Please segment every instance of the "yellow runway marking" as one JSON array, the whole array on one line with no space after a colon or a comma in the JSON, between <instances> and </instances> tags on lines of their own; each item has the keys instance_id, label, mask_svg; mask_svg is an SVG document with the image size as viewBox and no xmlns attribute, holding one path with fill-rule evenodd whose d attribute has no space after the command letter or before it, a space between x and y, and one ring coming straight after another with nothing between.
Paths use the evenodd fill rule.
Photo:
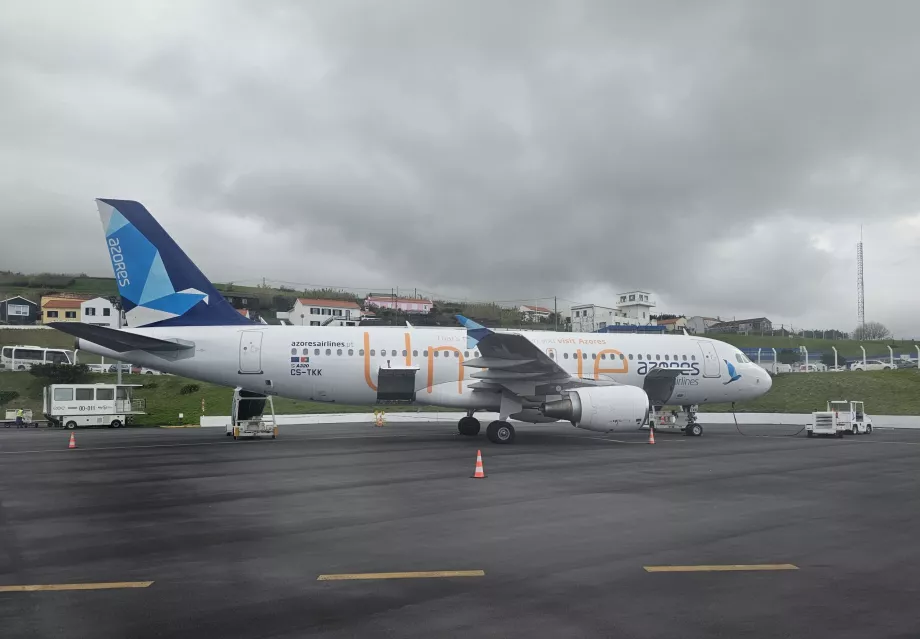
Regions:
<instances>
[{"instance_id":1,"label":"yellow runway marking","mask_svg":"<svg viewBox=\"0 0 920 639\"><path fill-rule=\"evenodd\" d=\"M144 582L121 582L99 583L58 584L36 585L18 585L4 586L0 585L0 593L13 592L65 591L88 590L118 589L139 588L146 588L152 585L154 581L146 581Z\"/></svg>"},{"instance_id":2,"label":"yellow runway marking","mask_svg":"<svg viewBox=\"0 0 920 639\"><path fill-rule=\"evenodd\" d=\"M686 566L645 566L644 569L648 572L709 572L732 571L767 571L790 570L798 570L797 566L790 564L761 564L759 565L708 565Z\"/></svg>"},{"instance_id":3,"label":"yellow runway marking","mask_svg":"<svg viewBox=\"0 0 920 639\"><path fill-rule=\"evenodd\" d=\"M446 571L412 572L370 573L340 574L322 575L318 576L317 581L361 580L390 579L417 578L438 578L461 577L480 577L485 576L485 572L481 570L472 570L470 571Z\"/></svg>"}]
</instances>

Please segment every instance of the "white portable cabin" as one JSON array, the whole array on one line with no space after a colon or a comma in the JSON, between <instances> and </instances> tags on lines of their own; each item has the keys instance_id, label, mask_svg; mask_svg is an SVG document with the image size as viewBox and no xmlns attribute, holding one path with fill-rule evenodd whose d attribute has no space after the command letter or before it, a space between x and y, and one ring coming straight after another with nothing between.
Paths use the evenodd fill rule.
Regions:
<instances>
[{"instance_id":1,"label":"white portable cabin","mask_svg":"<svg viewBox=\"0 0 920 639\"><path fill-rule=\"evenodd\" d=\"M53 423L71 429L81 426L108 426L117 428L131 421L134 415L145 414L145 399L132 399L132 390L143 386L136 384L101 384L56 384L45 387L43 394L43 413Z\"/></svg>"}]
</instances>

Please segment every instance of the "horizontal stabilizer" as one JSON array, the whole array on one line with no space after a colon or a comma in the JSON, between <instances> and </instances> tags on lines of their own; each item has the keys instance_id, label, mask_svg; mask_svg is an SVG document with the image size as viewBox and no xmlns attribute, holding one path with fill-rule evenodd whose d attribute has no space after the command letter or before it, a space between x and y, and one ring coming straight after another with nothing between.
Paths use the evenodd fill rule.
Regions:
<instances>
[{"instance_id":1,"label":"horizontal stabilizer","mask_svg":"<svg viewBox=\"0 0 920 639\"><path fill-rule=\"evenodd\" d=\"M194 349L194 344L183 344L136 334L127 331L73 322L54 322L48 324L53 328L74 336L94 343L116 352L143 351L154 353L166 353Z\"/></svg>"}]
</instances>

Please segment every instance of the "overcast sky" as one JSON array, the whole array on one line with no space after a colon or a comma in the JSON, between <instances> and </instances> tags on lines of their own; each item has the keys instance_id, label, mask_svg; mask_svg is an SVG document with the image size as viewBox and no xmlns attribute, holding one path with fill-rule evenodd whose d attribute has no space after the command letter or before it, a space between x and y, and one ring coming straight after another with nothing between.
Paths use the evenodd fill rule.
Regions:
<instances>
[{"instance_id":1,"label":"overcast sky","mask_svg":"<svg viewBox=\"0 0 920 639\"><path fill-rule=\"evenodd\" d=\"M144 203L207 275L216 281L277 282L422 291L458 298L613 303L615 293L640 287L657 295L660 311L728 316L768 316L776 323L850 330L856 323L856 241L864 224L867 319L883 321L899 335L920 335L920 161L919 2L574 1L233 1L132 2L3 0L0 17L0 269L111 274L93 198L132 198Z\"/></svg>"}]
</instances>

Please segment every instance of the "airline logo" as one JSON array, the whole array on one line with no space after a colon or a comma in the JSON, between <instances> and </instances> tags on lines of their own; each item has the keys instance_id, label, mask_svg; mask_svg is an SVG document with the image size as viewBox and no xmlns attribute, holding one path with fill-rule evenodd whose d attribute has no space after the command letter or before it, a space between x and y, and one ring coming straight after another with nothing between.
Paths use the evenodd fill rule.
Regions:
<instances>
[{"instance_id":1,"label":"airline logo","mask_svg":"<svg viewBox=\"0 0 920 639\"><path fill-rule=\"evenodd\" d=\"M140 327L184 315L187 311L200 302L209 303L208 295L199 290L192 288L181 291L176 291L157 248L115 208L103 202L97 203L105 230L109 252L120 294L128 302L134 306L125 310L129 326Z\"/></svg>"}]
</instances>

